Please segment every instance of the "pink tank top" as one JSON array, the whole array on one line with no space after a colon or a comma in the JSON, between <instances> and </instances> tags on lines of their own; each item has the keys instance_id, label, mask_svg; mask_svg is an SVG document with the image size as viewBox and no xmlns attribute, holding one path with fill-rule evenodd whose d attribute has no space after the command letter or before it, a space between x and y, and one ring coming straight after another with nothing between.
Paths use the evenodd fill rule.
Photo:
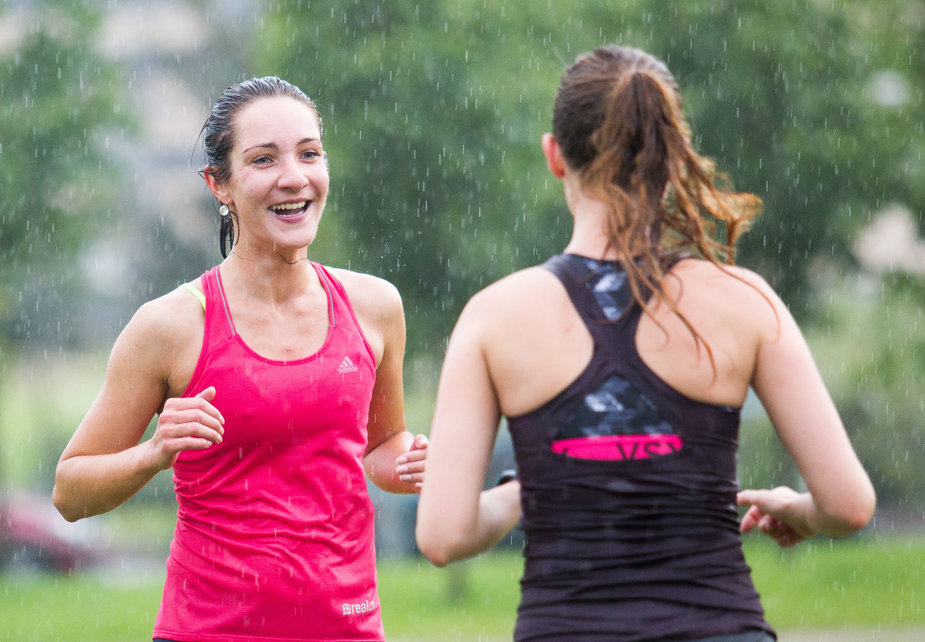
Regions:
<instances>
[{"instance_id":1,"label":"pink tank top","mask_svg":"<svg viewBox=\"0 0 925 642\"><path fill-rule=\"evenodd\" d=\"M323 347L311 357L289 362L269 360L252 351L237 333L225 299L218 266L204 273L202 280L206 302L204 342L198 363L184 396L192 396L211 385L217 389L213 403L226 419L223 442L206 450L182 452L173 469L179 516L167 563L167 575L162 603L155 623L154 637L219 642L349 640L384 640L376 586L373 509L361 460L367 445L367 418L375 377L375 358L360 329L342 285L320 265L313 264L328 297L329 330Z\"/></svg>"}]
</instances>

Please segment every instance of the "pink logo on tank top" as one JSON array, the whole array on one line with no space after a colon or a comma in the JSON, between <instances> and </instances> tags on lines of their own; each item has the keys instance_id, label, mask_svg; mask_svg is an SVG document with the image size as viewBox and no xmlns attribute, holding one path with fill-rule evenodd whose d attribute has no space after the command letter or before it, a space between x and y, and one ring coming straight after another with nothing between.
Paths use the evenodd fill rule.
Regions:
<instances>
[{"instance_id":1,"label":"pink logo on tank top","mask_svg":"<svg viewBox=\"0 0 925 642\"><path fill-rule=\"evenodd\" d=\"M614 461L642 460L674 454L682 449L683 443L679 435L671 434L637 434L635 435L606 435L565 439L553 442L551 448L554 453L570 457L582 459Z\"/></svg>"}]
</instances>

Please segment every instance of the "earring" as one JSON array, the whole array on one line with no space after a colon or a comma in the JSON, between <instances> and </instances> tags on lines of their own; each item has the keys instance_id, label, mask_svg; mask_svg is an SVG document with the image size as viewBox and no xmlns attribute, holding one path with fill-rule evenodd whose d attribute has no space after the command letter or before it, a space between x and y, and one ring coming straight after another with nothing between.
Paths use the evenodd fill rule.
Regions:
<instances>
[{"instance_id":1,"label":"earring","mask_svg":"<svg viewBox=\"0 0 925 642\"><path fill-rule=\"evenodd\" d=\"M225 217L229 216L230 211L227 205L226 204L222 204L219 209L219 212L220 216Z\"/></svg>"}]
</instances>

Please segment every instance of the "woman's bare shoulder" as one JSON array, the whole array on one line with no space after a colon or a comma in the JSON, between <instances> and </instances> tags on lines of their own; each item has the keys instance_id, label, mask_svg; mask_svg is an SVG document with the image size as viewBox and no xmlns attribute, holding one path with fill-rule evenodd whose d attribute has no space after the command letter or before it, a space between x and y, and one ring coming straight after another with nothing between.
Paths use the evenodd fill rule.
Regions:
<instances>
[{"instance_id":1,"label":"woman's bare shoulder","mask_svg":"<svg viewBox=\"0 0 925 642\"><path fill-rule=\"evenodd\" d=\"M730 265L717 265L706 260L688 259L676 264L671 273L677 280L669 279L669 287L673 287L679 309L699 327L719 327L733 333L758 333L752 336L772 337L778 334L782 317L787 316L786 307L768 282L758 273L745 267Z\"/></svg>"},{"instance_id":2,"label":"woman's bare shoulder","mask_svg":"<svg viewBox=\"0 0 925 642\"><path fill-rule=\"evenodd\" d=\"M682 287L682 291L692 290L726 300L736 305L752 305L756 298L771 302L778 297L767 281L758 273L745 267L734 265L719 265L703 259L686 259L681 261L672 268L670 274L675 277Z\"/></svg>"},{"instance_id":3,"label":"woman's bare shoulder","mask_svg":"<svg viewBox=\"0 0 925 642\"><path fill-rule=\"evenodd\" d=\"M746 267L728 264L718 264L704 259L689 257L679 261L671 269L671 274L692 278L715 280L732 279L767 288L766 280L758 273Z\"/></svg>"},{"instance_id":4,"label":"woman's bare shoulder","mask_svg":"<svg viewBox=\"0 0 925 642\"><path fill-rule=\"evenodd\" d=\"M202 337L204 322L204 306L191 292L178 288L140 306L121 333L115 348L125 350L131 354L143 359L168 362L191 344L198 348Z\"/></svg>"},{"instance_id":5,"label":"woman's bare shoulder","mask_svg":"<svg viewBox=\"0 0 925 642\"><path fill-rule=\"evenodd\" d=\"M500 340L505 339L511 333L523 332L525 328L540 331L559 320L562 314L567 314L571 307L567 305L568 295L558 278L551 272L539 266L535 266L512 273L476 292L466 304L457 322L457 328L468 328L477 332L484 337L490 336Z\"/></svg>"},{"instance_id":6,"label":"woman's bare shoulder","mask_svg":"<svg viewBox=\"0 0 925 642\"><path fill-rule=\"evenodd\" d=\"M342 284L351 304L357 312L361 314L365 312L381 315L402 314L402 302L400 293L396 286L386 279L366 273L358 272L341 268L327 268L330 273Z\"/></svg>"},{"instance_id":7,"label":"woman's bare shoulder","mask_svg":"<svg viewBox=\"0 0 925 642\"><path fill-rule=\"evenodd\" d=\"M500 305L504 308L517 309L524 302L548 295L551 288L555 287L559 280L553 273L539 266L533 266L512 273L492 283L473 295L470 301L470 305L480 306L485 305L495 308Z\"/></svg>"},{"instance_id":8,"label":"woman's bare shoulder","mask_svg":"<svg viewBox=\"0 0 925 642\"><path fill-rule=\"evenodd\" d=\"M131 391L124 394L139 395L149 390L160 399L163 394L174 395L181 393L195 367L201 347L204 328L204 310L198 299L189 292L177 289L144 304L138 309L117 338L111 352L104 389L112 395L114 390Z\"/></svg>"},{"instance_id":9,"label":"woman's bare shoulder","mask_svg":"<svg viewBox=\"0 0 925 642\"><path fill-rule=\"evenodd\" d=\"M204 318L204 304L191 292L183 288L177 288L140 306L131 320L129 325L136 325L139 332L147 332L167 336L181 334L197 321L201 322ZM198 287L198 280L194 284Z\"/></svg>"}]
</instances>

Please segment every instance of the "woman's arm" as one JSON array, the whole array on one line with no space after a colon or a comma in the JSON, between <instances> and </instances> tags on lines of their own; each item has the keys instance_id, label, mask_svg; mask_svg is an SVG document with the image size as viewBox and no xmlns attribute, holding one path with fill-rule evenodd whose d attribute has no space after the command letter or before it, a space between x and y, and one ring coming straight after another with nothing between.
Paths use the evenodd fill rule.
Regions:
<instances>
[{"instance_id":1,"label":"woman's arm","mask_svg":"<svg viewBox=\"0 0 925 642\"><path fill-rule=\"evenodd\" d=\"M400 295L395 287L383 279L337 269L336 274L343 284L365 335L377 359L376 379L369 410L368 429L368 446L363 459L364 469L371 480L380 488L389 492L406 494L419 491L423 478L428 441L425 435L413 435L407 430L403 402L403 363L405 347L405 321Z\"/></svg>"},{"instance_id":2,"label":"woman's arm","mask_svg":"<svg viewBox=\"0 0 925 642\"><path fill-rule=\"evenodd\" d=\"M476 297L464 310L451 337L442 370L431 431L427 475L419 499L416 537L419 549L430 561L439 566L480 553L495 545L515 526L520 518L519 483L511 483L482 491L496 436L500 417L499 407L483 350L483 319L495 318L482 309L485 304Z\"/></svg>"},{"instance_id":3,"label":"woman's arm","mask_svg":"<svg viewBox=\"0 0 925 642\"><path fill-rule=\"evenodd\" d=\"M223 419L210 402L216 392L212 387L189 399L167 399L170 378L185 333L196 324L189 311L201 315L193 298L179 292L179 296L167 296L143 306L124 329L114 345L101 391L66 447L57 465L53 500L60 513L69 521L106 512L116 507L131 497L159 471L170 467L181 450L206 448L221 441ZM152 439L139 443L151 419L163 404Z\"/></svg>"},{"instance_id":4,"label":"woman's arm","mask_svg":"<svg viewBox=\"0 0 925 642\"><path fill-rule=\"evenodd\" d=\"M767 332L760 342L752 384L781 440L793 458L809 491L800 494L787 488L768 490L743 490L739 495L739 504L751 506L741 521L743 532L755 527L787 546L819 533L837 538L854 533L868 523L873 514L876 501L874 489L853 449L836 408L827 390L804 338L792 316L776 295L763 283L763 289L777 314L776 332Z\"/></svg>"},{"instance_id":5,"label":"woman's arm","mask_svg":"<svg viewBox=\"0 0 925 642\"><path fill-rule=\"evenodd\" d=\"M428 438L422 434L412 435L409 431L405 430L393 435L368 452L364 458L364 467L371 480L381 489L398 494L405 494L420 492L424 477L427 454L429 446Z\"/></svg>"}]
</instances>

